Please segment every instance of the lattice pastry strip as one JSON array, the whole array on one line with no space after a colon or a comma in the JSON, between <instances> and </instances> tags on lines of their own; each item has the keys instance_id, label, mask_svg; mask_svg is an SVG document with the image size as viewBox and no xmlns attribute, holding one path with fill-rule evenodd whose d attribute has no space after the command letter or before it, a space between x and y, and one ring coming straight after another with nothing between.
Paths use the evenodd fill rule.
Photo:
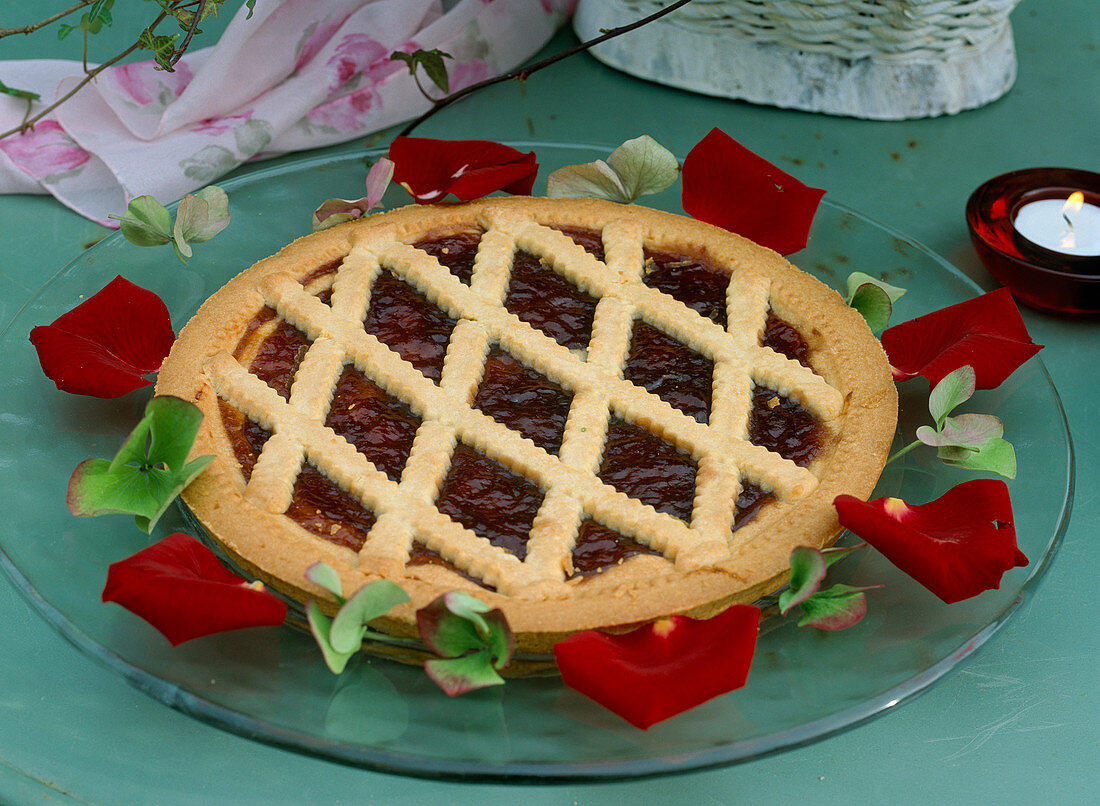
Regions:
<instances>
[{"instance_id":1,"label":"lattice pastry strip","mask_svg":"<svg viewBox=\"0 0 1100 806\"><path fill-rule=\"evenodd\" d=\"M774 490L781 499L804 496L817 483L811 472L746 441L752 382L765 383L783 394L800 398L826 420L840 414L841 394L803 366L756 344L769 307L768 281L745 270L733 272L727 297L729 327L725 330L642 282L643 234L637 224L613 224L604 231L606 263L602 264L564 234L521 217L488 215L469 287L431 256L378 232L357 240L335 275L331 308L309 295L292 275L272 275L261 287L267 304L312 339L286 401L224 353L208 362L207 372L218 395L273 432L257 462L245 494L269 511L285 509L303 458L359 499L378 517L360 557L398 572L414 538L503 593L516 593L537 584L560 583L570 570L569 554L580 521L585 515L668 556L682 570L705 567L728 555L733 509L744 476ZM447 518L432 504L459 440L538 483L546 494L529 536L527 561L522 561ZM698 462L694 511L690 526L608 487L596 477L609 417L614 413L686 448ZM399 484L392 481L323 424L335 383L348 360L393 396L405 401L422 419ZM559 456L554 456L471 406L491 341L574 394ZM438 386L361 327L372 285L383 269L422 291L431 302L457 321ZM640 318L714 361L714 401L709 422L704 425L621 377L635 319ZM511 264L518 248L543 258L563 277L598 299L587 355L576 355L504 308Z\"/></svg>"},{"instance_id":2,"label":"lattice pastry strip","mask_svg":"<svg viewBox=\"0 0 1100 806\"><path fill-rule=\"evenodd\" d=\"M533 523L529 561L550 567L567 576L572 575L572 551L585 512L579 500L569 489L558 487L548 493ZM562 463L593 476L597 473L607 431L610 400L603 386L591 385L578 393L573 400L559 455ZM619 376L628 351L634 311L630 304L609 295L600 298L595 308L586 359L587 366L599 368L611 376ZM603 236L607 266L611 271L625 274L641 264L640 233L627 223L625 233L622 226L608 227ZM680 566L685 566L699 553L694 546L677 554ZM648 545L645 533L636 533L637 541Z\"/></svg>"},{"instance_id":3,"label":"lattice pastry strip","mask_svg":"<svg viewBox=\"0 0 1100 806\"><path fill-rule=\"evenodd\" d=\"M379 259L398 276L425 290L427 298L455 319L472 319L483 324L493 340L525 363L575 394L587 388L608 388L612 406L620 416L666 438L698 457L713 449L710 433L706 426L621 377L621 371L612 372L584 360L502 307L498 301L485 299L460 282L428 254L404 244L390 243L379 246ZM768 451L754 451L750 445L733 445L734 459L750 477L798 497L812 489L816 481L810 472ZM813 378L812 385L823 385L829 391L827 409L834 417L841 404L833 389L803 366L780 356L781 362L774 362L784 380L793 384L797 378ZM638 282L607 284L605 297L614 297L629 305L637 303L639 287L643 296L653 294L672 299ZM718 360L743 361L747 360L729 348ZM699 322L725 336L723 329L691 312ZM749 356L776 357L774 351L754 349ZM585 251L572 252L577 260L596 262ZM546 231L576 247L566 236L554 230ZM777 481L788 477L790 484ZM289 278L282 285L289 290ZM780 382L785 394L788 387Z\"/></svg>"},{"instance_id":4,"label":"lattice pastry strip","mask_svg":"<svg viewBox=\"0 0 1100 806\"><path fill-rule=\"evenodd\" d=\"M827 420L837 417L843 408L843 397L822 378L800 364L752 341L739 340L715 323L691 311L668 295L644 284L638 271L622 275L611 272L563 233L522 219L499 217L492 220L501 228L513 234L519 247L554 260L555 265L565 277L590 294L601 298L615 296L633 305L643 318L690 348L715 360L741 360L749 363L755 381L773 388L778 384L782 386L782 394L795 397L820 418ZM729 322L749 326L758 318L762 324L768 305L766 299L761 306L759 296L751 297L757 304L754 311L737 304L731 313L749 317L749 321L730 317ZM743 269L732 274L734 278L752 271ZM751 331L755 338L762 327ZM747 277L737 282L752 282Z\"/></svg>"},{"instance_id":5,"label":"lattice pastry strip","mask_svg":"<svg viewBox=\"0 0 1100 806\"><path fill-rule=\"evenodd\" d=\"M401 488L429 503L434 502L449 466L458 440L454 426L430 420L422 424L417 433L402 475ZM440 388L468 405L476 392L476 386L481 376L489 346L488 335L483 327L467 318L456 323L443 364ZM471 280L473 286L485 295L502 297L506 290L507 274L498 268L506 265L515 247L508 236L498 233L483 239L479 249L479 266L476 262ZM391 557L399 561L402 573L406 565L416 532L408 522L398 526L400 520L389 513L385 521L374 527L360 552L361 561L370 567L378 557ZM464 534L462 544L446 543L424 544L461 568L470 564L462 554L463 544L470 543ZM507 553L497 549L492 556L502 556Z\"/></svg>"}]
</instances>

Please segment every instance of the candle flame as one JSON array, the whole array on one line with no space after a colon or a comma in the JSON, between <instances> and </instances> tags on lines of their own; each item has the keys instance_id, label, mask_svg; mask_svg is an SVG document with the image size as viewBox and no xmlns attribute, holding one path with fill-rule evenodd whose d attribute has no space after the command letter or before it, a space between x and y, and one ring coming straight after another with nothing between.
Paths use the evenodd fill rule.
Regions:
<instances>
[{"instance_id":1,"label":"candle flame","mask_svg":"<svg viewBox=\"0 0 1100 806\"><path fill-rule=\"evenodd\" d=\"M1076 247L1076 236L1074 230L1074 224L1070 217L1070 213L1075 213L1082 208L1084 200L1084 194L1080 191L1074 191L1069 196L1063 206L1062 212L1062 216L1066 223L1068 228L1061 236L1060 241L1060 246L1065 249L1072 249Z\"/></svg>"},{"instance_id":2,"label":"candle flame","mask_svg":"<svg viewBox=\"0 0 1100 806\"><path fill-rule=\"evenodd\" d=\"M1082 208L1084 200L1084 194L1080 191L1073 191L1067 199L1063 207L1063 214L1066 214L1076 212Z\"/></svg>"}]
</instances>

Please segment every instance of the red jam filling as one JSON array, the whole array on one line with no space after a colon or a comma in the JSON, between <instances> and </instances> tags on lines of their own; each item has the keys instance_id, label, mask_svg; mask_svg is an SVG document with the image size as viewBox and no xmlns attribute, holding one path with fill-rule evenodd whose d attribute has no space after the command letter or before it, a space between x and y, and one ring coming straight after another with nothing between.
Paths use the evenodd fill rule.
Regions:
<instances>
[{"instance_id":1,"label":"red jam filling","mask_svg":"<svg viewBox=\"0 0 1100 806\"><path fill-rule=\"evenodd\" d=\"M690 521L695 492L696 463L687 452L638 426L612 417L605 440L603 460L597 475L603 481L629 496L682 520Z\"/></svg>"},{"instance_id":2,"label":"red jam filling","mask_svg":"<svg viewBox=\"0 0 1100 806\"><path fill-rule=\"evenodd\" d=\"M562 227L557 227L557 229L570 238L598 260L603 261L605 257L603 242L601 233L597 231L578 228Z\"/></svg>"},{"instance_id":3,"label":"red jam filling","mask_svg":"<svg viewBox=\"0 0 1100 806\"><path fill-rule=\"evenodd\" d=\"M729 275L708 266L704 263L691 257L654 252L646 249L643 280L646 285L668 294L696 312L724 327L727 323L726 302L726 290L729 283Z\"/></svg>"},{"instance_id":4,"label":"red jam filling","mask_svg":"<svg viewBox=\"0 0 1100 806\"><path fill-rule=\"evenodd\" d=\"M329 261L319 266L311 272L301 279L301 285L306 286L320 278L335 274L338 270L343 260L343 256Z\"/></svg>"},{"instance_id":5,"label":"red jam filling","mask_svg":"<svg viewBox=\"0 0 1100 806\"><path fill-rule=\"evenodd\" d=\"M629 353L624 369L624 378L657 395L671 405L700 422L706 422L709 415L712 383L713 363L711 359L698 353L643 321L636 321L634 328Z\"/></svg>"},{"instance_id":6,"label":"red jam filling","mask_svg":"<svg viewBox=\"0 0 1100 806\"><path fill-rule=\"evenodd\" d=\"M528 534L544 495L534 483L462 443L456 449L436 502L440 510L488 541L524 559ZM612 417L598 474L605 483L659 510L690 523L697 467L691 455L637 425ZM559 451L572 395L496 346L491 351L472 405L552 453ZM420 419L405 405L349 365L341 375L326 422L394 481L400 480ZM374 285L363 327L437 383L454 321L413 288L384 271ZM701 422L706 422L710 408L713 362L640 319L635 325L623 376ZM510 311L570 349L587 347L596 302L530 253L517 253L505 304ZM374 522L374 515L306 462L298 476L288 516L321 538L359 550ZM804 466L820 452L824 437L820 424L797 403L762 386L753 390L749 440ZM726 325L725 294L729 276L692 257L647 251L644 281L721 325ZM249 369L286 398L310 339L284 321L257 348ZM659 553L587 518L581 525L572 556L575 577L584 579L639 553ZM467 232L424 240L414 245L432 255L465 284L470 282L481 232ZM222 401L222 416L246 480L270 433ZM810 348L796 329L770 313L760 343L809 367ZM736 503L734 529L750 521L775 496L746 480ZM600 232L564 227L560 230L600 260L604 254ZM483 585L420 543L414 543L410 565L439 564ZM238 357L248 352L257 331L277 315L267 308L251 324L238 349ZM308 282L337 271L341 260L334 260L310 274ZM327 303L330 291L318 295Z\"/></svg>"},{"instance_id":7,"label":"red jam filling","mask_svg":"<svg viewBox=\"0 0 1100 806\"><path fill-rule=\"evenodd\" d=\"M482 379L474 400L474 406L505 426L517 431L548 452L556 455L560 447L572 396L540 373L523 365L508 353L494 347L488 355Z\"/></svg>"},{"instance_id":8,"label":"red jam filling","mask_svg":"<svg viewBox=\"0 0 1100 806\"><path fill-rule=\"evenodd\" d=\"M660 556L660 552L655 551L589 519L585 519L581 524L572 554L573 573L572 577L587 577L600 573L606 568L620 564L629 557L639 554L648 554Z\"/></svg>"},{"instance_id":9,"label":"red jam filling","mask_svg":"<svg viewBox=\"0 0 1100 806\"><path fill-rule=\"evenodd\" d=\"M363 545L367 535L374 524L375 516L358 501L308 463L303 464L295 484L291 504L285 514L311 532L332 542L358 551Z\"/></svg>"},{"instance_id":10,"label":"red jam filling","mask_svg":"<svg viewBox=\"0 0 1100 806\"><path fill-rule=\"evenodd\" d=\"M526 556L526 544L534 517L542 503L543 495L537 486L525 478L467 446L459 444L454 451L450 469L442 484L435 503L438 509L479 536L515 555L521 560Z\"/></svg>"},{"instance_id":11,"label":"red jam filling","mask_svg":"<svg viewBox=\"0 0 1100 806\"><path fill-rule=\"evenodd\" d=\"M816 420L799 404L765 387L758 386L753 389L753 403L749 424L749 441L775 452L801 466L806 466L815 458L821 446L820 427Z\"/></svg>"},{"instance_id":12,"label":"red jam filling","mask_svg":"<svg viewBox=\"0 0 1100 806\"><path fill-rule=\"evenodd\" d=\"M761 341L762 345L771 349L810 368L809 358L810 349L806 342L795 328L778 318L773 312L769 311L763 336Z\"/></svg>"},{"instance_id":13,"label":"red jam filling","mask_svg":"<svg viewBox=\"0 0 1100 806\"><path fill-rule=\"evenodd\" d=\"M289 399L291 385L295 373L311 342L306 335L285 321L280 320L274 332L261 343L250 367L250 372L263 380L285 399ZM266 308L261 315L255 317L249 328L246 339L259 327L276 315L275 311Z\"/></svg>"},{"instance_id":14,"label":"red jam filling","mask_svg":"<svg viewBox=\"0 0 1100 806\"><path fill-rule=\"evenodd\" d=\"M418 369L427 377L438 383L449 339L456 322L426 299L424 295L385 270L377 278L371 290L371 302L364 321L364 328Z\"/></svg>"},{"instance_id":15,"label":"red jam filling","mask_svg":"<svg viewBox=\"0 0 1100 806\"><path fill-rule=\"evenodd\" d=\"M398 481L408 458L416 432L421 421L406 404L392 397L354 367L346 366L333 392L333 402L326 419L326 424L353 445L393 481Z\"/></svg>"},{"instance_id":16,"label":"red jam filling","mask_svg":"<svg viewBox=\"0 0 1100 806\"><path fill-rule=\"evenodd\" d=\"M224 401L219 400L220 414L245 480L249 480L257 459L272 433L250 419L245 418L239 410Z\"/></svg>"},{"instance_id":17,"label":"red jam filling","mask_svg":"<svg viewBox=\"0 0 1100 806\"><path fill-rule=\"evenodd\" d=\"M773 494L766 492L756 484L749 482L743 482L742 489L736 501L733 530L736 530L751 521L758 513L766 503L775 500Z\"/></svg>"},{"instance_id":18,"label":"red jam filling","mask_svg":"<svg viewBox=\"0 0 1100 806\"><path fill-rule=\"evenodd\" d=\"M445 568L482 587L491 590L496 590L479 579L459 569L436 552L418 542L414 542L410 550L408 566L436 565Z\"/></svg>"},{"instance_id":19,"label":"red jam filling","mask_svg":"<svg viewBox=\"0 0 1100 806\"><path fill-rule=\"evenodd\" d=\"M433 256L456 277L468 285L471 279L478 246L481 236L481 232L467 232L417 242L414 246Z\"/></svg>"},{"instance_id":20,"label":"red jam filling","mask_svg":"<svg viewBox=\"0 0 1100 806\"><path fill-rule=\"evenodd\" d=\"M507 310L569 349L585 349L588 345L597 300L574 286L534 255L520 250L515 255L509 288L504 303Z\"/></svg>"}]
</instances>

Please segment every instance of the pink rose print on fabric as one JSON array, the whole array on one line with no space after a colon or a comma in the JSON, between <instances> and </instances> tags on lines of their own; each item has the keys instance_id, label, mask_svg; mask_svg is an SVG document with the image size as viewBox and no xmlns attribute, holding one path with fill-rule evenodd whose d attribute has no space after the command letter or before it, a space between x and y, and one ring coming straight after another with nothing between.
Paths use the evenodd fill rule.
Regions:
<instances>
[{"instance_id":1,"label":"pink rose print on fabric","mask_svg":"<svg viewBox=\"0 0 1100 806\"><path fill-rule=\"evenodd\" d=\"M0 140L0 148L19 169L36 180L62 173L76 170L88 162L91 156L73 141L56 121L48 119L38 122L32 130Z\"/></svg>"},{"instance_id":2,"label":"pink rose print on fabric","mask_svg":"<svg viewBox=\"0 0 1100 806\"><path fill-rule=\"evenodd\" d=\"M451 92L465 88L494 76L496 72L489 63L477 59L455 64L451 62L447 62L450 87Z\"/></svg>"},{"instance_id":3,"label":"pink rose print on fabric","mask_svg":"<svg viewBox=\"0 0 1100 806\"><path fill-rule=\"evenodd\" d=\"M225 133L252 119L254 111L250 109L245 113L217 118L209 118L198 122L192 128L193 132L214 137Z\"/></svg>"},{"instance_id":4,"label":"pink rose print on fabric","mask_svg":"<svg viewBox=\"0 0 1100 806\"><path fill-rule=\"evenodd\" d=\"M389 59L389 50L365 34L351 34L343 38L336 48L334 56L330 59L328 65L331 71L330 90L339 88L355 77L368 71L380 61Z\"/></svg>"},{"instance_id":5,"label":"pink rose print on fabric","mask_svg":"<svg viewBox=\"0 0 1100 806\"><path fill-rule=\"evenodd\" d=\"M540 5L547 14L551 16L560 13L566 16L572 15L576 6L578 0L540 0Z\"/></svg>"},{"instance_id":6,"label":"pink rose print on fabric","mask_svg":"<svg viewBox=\"0 0 1100 806\"><path fill-rule=\"evenodd\" d=\"M376 88L372 85L323 104L310 111L307 116L309 122L317 125L329 127L340 132L358 132L362 127L360 119L372 110L379 101Z\"/></svg>"},{"instance_id":7,"label":"pink rose print on fabric","mask_svg":"<svg viewBox=\"0 0 1100 806\"><path fill-rule=\"evenodd\" d=\"M180 95L193 79L193 74L183 61L179 62L172 73L157 69L154 61L151 60L116 66L108 72L109 79L133 102L138 105L163 109Z\"/></svg>"},{"instance_id":8,"label":"pink rose print on fabric","mask_svg":"<svg viewBox=\"0 0 1100 806\"><path fill-rule=\"evenodd\" d=\"M297 73L317 55L341 26L341 20L317 24L308 28L298 46L298 54L293 71Z\"/></svg>"}]
</instances>

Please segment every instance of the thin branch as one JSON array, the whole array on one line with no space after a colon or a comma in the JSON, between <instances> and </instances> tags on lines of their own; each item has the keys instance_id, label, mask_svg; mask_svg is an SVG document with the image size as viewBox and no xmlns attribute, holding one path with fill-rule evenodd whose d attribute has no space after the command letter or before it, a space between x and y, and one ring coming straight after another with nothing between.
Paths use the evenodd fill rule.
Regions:
<instances>
[{"instance_id":1,"label":"thin branch","mask_svg":"<svg viewBox=\"0 0 1100 806\"><path fill-rule=\"evenodd\" d=\"M82 0L66 10L57 13L37 23L14 28L0 28L0 38L16 34L23 34L27 35L60 19L86 6L93 4L97 0Z\"/></svg>"},{"instance_id":2,"label":"thin branch","mask_svg":"<svg viewBox=\"0 0 1100 806\"><path fill-rule=\"evenodd\" d=\"M425 121L442 109L480 89L513 79L525 80L533 73L568 57L643 26L664 16L688 4L691 0L678 0L646 17L629 24L606 31L600 36L584 42L546 58L536 63L476 83L434 102L433 107L407 125L397 136L406 136Z\"/></svg>"},{"instance_id":3,"label":"thin branch","mask_svg":"<svg viewBox=\"0 0 1100 806\"><path fill-rule=\"evenodd\" d=\"M208 0L199 0L197 8L193 13L193 17L187 32L181 44L174 52L169 64L173 66L177 63L187 50L191 40L196 32L198 24L202 17L207 1Z\"/></svg>"},{"instance_id":4,"label":"thin branch","mask_svg":"<svg viewBox=\"0 0 1100 806\"><path fill-rule=\"evenodd\" d=\"M117 63L141 47L140 42L136 42L122 52L106 62L87 72L84 78L66 94L44 108L32 117L26 119L19 125L7 131L0 133L0 140L15 133L22 133L70 98L96 77L100 72ZM167 15L163 11L147 29L152 31Z\"/></svg>"}]
</instances>

